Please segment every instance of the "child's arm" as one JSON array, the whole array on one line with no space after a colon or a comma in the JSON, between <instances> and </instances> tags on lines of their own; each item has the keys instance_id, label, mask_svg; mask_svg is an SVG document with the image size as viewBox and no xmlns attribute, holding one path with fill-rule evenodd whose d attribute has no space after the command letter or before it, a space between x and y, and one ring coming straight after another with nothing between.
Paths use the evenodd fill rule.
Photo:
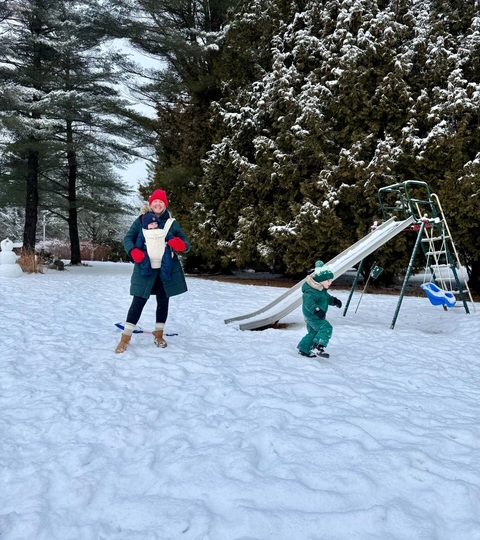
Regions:
<instances>
[{"instance_id":1,"label":"child's arm","mask_svg":"<svg viewBox=\"0 0 480 540\"><path fill-rule=\"evenodd\" d=\"M328 308L329 302L329 297L328 293L325 295L326 291L313 291L307 296L309 297L304 297L304 301L306 310L315 316L321 319L325 319Z\"/></svg>"},{"instance_id":2,"label":"child's arm","mask_svg":"<svg viewBox=\"0 0 480 540\"><path fill-rule=\"evenodd\" d=\"M337 298L332 295L328 294L328 301L329 305L335 306L339 308L341 308L342 307L342 303L340 299Z\"/></svg>"}]
</instances>

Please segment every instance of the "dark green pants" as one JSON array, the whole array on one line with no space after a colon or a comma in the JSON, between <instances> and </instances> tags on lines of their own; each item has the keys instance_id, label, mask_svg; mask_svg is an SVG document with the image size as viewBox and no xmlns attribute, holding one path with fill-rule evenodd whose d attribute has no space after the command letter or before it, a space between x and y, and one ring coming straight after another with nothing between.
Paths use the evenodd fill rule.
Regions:
<instances>
[{"instance_id":1,"label":"dark green pants","mask_svg":"<svg viewBox=\"0 0 480 540\"><path fill-rule=\"evenodd\" d=\"M327 346L332 335L333 327L326 319L312 318L306 319L307 331L308 333L302 338L297 347L301 352L307 354L312 350L313 346L320 344L325 347Z\"/></svg>"}]
</instances>

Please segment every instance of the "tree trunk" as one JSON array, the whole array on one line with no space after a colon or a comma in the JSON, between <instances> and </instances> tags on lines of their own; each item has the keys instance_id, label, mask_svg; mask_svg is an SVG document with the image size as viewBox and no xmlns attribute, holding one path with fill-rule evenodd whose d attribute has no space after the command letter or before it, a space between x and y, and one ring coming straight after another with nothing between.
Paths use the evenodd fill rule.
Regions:
<instances>
[{"instance_id":1,"label":"tree trunk","mask_svg":"<svg viewBox=\"0 0 480 540\"><path fill-rule=\"evenodd\" d=\"M68 221L69 226L70 248L71 246L70 263L72 265L77 265L81 264L81 256L79 236L78 230L77 207L70 207Z\"/></svg>"},{"instance_id":2,"label":"tree trunk","mask_svg":"<svg viewBox=\"0 0 480 540\"><path fill-rule=\"evenodd\" d=\"M76 191L78 165L73 143L73 138L72 125L71 121L67 121L67 152L68 174L68 198L69 204L68 213L68 217L71 258L70 265L76 265L81 264L81 256L79 236L78 225L78 213Z\"/></svg>"},{"instance_id":3,"label":"tree trunk","mask_svg":"<svg viewBox=\"0 0 480 540\"><path fill-rule=\"evenodd\" d=\"M23 241L23 252L34 252L36 241L36 234L38 214L38 204L39 200L38 189L39 161L38 151L33 150L28 150L27 156L26 189L25 214L25 219Z\"/></svg>"},{"instance_id":4,"label":"tree trunk","mask_svg":"<svg viewBox=\"0 0 480 540\"><path fill-rule=\"evenodd\" d=\"M25 219L23 241L23 253L34 253L35 249L38 214L39 193L38 193L40 157L36 139L32 137L28 142L26 153L26 189L25 212ZM42 69L41 50L35 39L32 52L32 66L33 88L40 90L42 87L41 74ZM31 23L31 32L38 38L41 32L41 23L35 16ZM40 118L40 114L34 110L32 114L34 122ZM33 102L38 101L38 97L34 94L32 97Z\"/></svg>"}]
</instances>

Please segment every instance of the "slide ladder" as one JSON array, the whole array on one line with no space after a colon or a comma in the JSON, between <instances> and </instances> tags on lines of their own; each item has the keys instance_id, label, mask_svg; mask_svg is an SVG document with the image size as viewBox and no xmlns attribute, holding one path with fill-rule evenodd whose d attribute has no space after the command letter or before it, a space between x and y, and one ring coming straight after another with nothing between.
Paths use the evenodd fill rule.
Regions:
<instances>
[{"instance_id":1,"label":"slide ladder","mask_svg":"<svg viewBox=\"0 0 480 540\"><path fill-rule=\"evenodd\" d=\"M429 270L431 275L432 283L423 283L422 288L434 305L443 305L445 309L454 307L457 294L463 303L467 314L466 296L474 307L474 304L466 275L460 276L461 263L441 204L437 195L432 192L431 197L435 205L437 216L429 220L430 228L425 228L422 240L422 247L427 261L425 270Z\"/></svg>"}]
</instances>

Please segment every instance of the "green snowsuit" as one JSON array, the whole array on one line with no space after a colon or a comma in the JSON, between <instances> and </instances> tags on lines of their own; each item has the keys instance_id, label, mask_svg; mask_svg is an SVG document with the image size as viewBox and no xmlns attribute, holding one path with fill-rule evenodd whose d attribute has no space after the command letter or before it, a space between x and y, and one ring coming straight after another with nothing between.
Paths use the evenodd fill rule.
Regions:
<instances>
[{"instance_id":1,"label":"green snowsuit","mask_svg":"<svg viewBox=\"0 0 480 540\"><path fill-rule=\"evenodd\" d=\"M320 344L326 347L332 335L332 326L325 318L329 305L337 305L338 300L334 296L330 295L326 289L320 290L315 289L305 282L302 287L303 299L302 310L307 327L307 333L298 344L297 348L303 353L308 355L314 346Z\"/></svg>"}]
</instances>

